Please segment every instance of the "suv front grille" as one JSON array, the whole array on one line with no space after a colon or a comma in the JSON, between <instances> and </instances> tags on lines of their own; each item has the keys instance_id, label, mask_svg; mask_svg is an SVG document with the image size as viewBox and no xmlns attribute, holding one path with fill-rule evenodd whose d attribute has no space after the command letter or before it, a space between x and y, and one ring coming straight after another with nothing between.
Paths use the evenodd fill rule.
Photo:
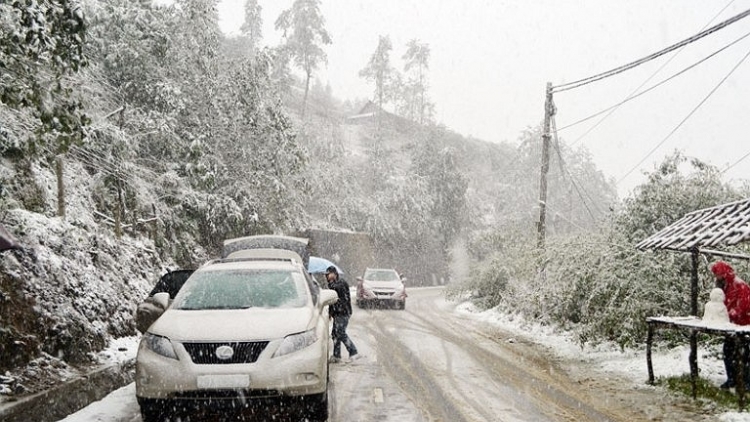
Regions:
<instances>
[{"instance_id":1,"label":"suv front grille","mask_svg":"<svg viewBox=\"0 0 750 422\"><path fill-rule=\"evenodd\" d=\"M183 343L183 345L190 356L192 361L197 364L235 364L252 363L256 361L261 353L268 344L268 341L260 342L234 342L212 343ZM221 359L217 358L216 349L222 346L228 346L232 348L234 352L230 359Z\"/></svg>"},{"instance_id":2,"label":"suv front grille","mask_svg":"<svg viewBox=\"0 0 750 422\"><path fill-rule=\"evenodd\" d=\"M257 389L259 390L241 389L238 390L202 390L178 392L170 393L170 397L175 399L216 400L224 399L278 397L281 394L276 390Z\"/></svg>"}]
</instances>

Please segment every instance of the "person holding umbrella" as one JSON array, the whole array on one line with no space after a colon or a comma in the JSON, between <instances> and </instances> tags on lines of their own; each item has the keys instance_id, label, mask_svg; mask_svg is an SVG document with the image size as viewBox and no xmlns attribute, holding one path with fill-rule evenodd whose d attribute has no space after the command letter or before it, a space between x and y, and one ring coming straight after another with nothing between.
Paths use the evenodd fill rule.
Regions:
<instances>
[{"instance_id":1,"label":"person holding umbrella","mask_svg":"<svg viewBox=\"0 0 750 422\"><path fill-rule=\"evenodd\" d=\"M359 358L357 348L346 332L346 330L352 311L349 284L342 278L340 278L337 268L331 264L326 270L326 277L330 289L335 290L339 298L337 302L329 306L329 313L333 320L333 324L332 337L334 342L333 355L330 360L331 363L337 363L341 362L341 344L343 343L347 350L350 360L355 360Z\"/></svg>"}]
</instances>

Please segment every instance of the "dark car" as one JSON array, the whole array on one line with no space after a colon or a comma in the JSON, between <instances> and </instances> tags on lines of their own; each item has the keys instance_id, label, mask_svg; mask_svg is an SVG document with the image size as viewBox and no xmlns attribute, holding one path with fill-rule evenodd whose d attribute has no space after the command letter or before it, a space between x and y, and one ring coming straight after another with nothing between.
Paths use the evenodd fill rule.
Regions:
<instances>
[{"instance_id":1,"label":"dark car","mask_svg":"<svg viewBox=\"0 0 750 422\"><path fill-rule=\"evenodd\" d=\"M135 317L136 327L141 333L145 333L148 328L165 310L166 306L154 298L157 293L168 293L170 301L173 300L185 282L195 270L191 269L184 269L182 270L170 271L162 276L151 291L146 299L137 307Z\"/></svg>"}]
</instances>

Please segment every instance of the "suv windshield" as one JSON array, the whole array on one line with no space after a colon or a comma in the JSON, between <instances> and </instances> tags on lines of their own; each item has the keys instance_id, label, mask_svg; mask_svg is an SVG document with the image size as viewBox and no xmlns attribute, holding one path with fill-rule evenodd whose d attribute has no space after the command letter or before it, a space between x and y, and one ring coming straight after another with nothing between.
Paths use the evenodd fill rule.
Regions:
<instances>
[{"instance_id":1,"label":"suv windshield","mask_svg":"<svg viewBox=\"0 0 750 422\"><path fill-rule=\"evenodd\" d=\"M172 308L184 310L271 308L279 308L302 307L307 303L308 298L304 277L300 274L292 271L278 270L254 270L250 269L234 270L212 270L196 271L188 280L176 298Z\"/></svg>"},{"instance_id":2,"label":"suv windshield","mask_svg":"<svg viewBox=\"0 0 750 422\"><path fill-rule=\"evenodd\" d=\"M364 280L371 281L399 281L398 273L394 270L367 270L364 276Z\"/></svg>"}]
</instances>

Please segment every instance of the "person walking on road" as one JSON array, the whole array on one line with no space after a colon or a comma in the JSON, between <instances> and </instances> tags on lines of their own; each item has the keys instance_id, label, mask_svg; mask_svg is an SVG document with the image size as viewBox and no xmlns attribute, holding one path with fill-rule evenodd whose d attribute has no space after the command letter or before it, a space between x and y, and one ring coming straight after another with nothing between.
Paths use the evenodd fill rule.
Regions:
<instances>
[{"instance_id":1,"label":"person walking on road","mask_svg":"<svg viewBox=\"0 0 750 422\"><path fill-rule=\"evenodd\" d=\"M742 326L750 324L750 286L744 281L735 275L734 270L729 264L723 261L718 261L711 266L711 270L716 279L716 285L724 291L725 297L724 302L726 306L730 322ZM750 352L747 341L741 336L736 340L727 336L724 342L723 351L725 368L728 380L720 386L725 389L735 387L736 383L744 381L746 386L750 387ZM737 374L736 359L741 359L744 364L744 376ZM736 356L736 345L740 346L739 357Z\"/></svg>"},{"instance_id":2,"label":"person walking on road","mask_svg":"<svg viewBox=\"0 0 750 422\"><path fill-rule=\"evenodd\" d=\"M333 319L333 324L332 337L334 342L333 355L330 360L333 363L341 362L341 344L343 343L347 350L350 360L354 360L358 358L358 352L356 346L346 333L347 326L352 312L350 289L348 284L344 279L339 276L338 271L335 266L331 266L326 269L326 277L330 289L336 291L339 299L337 302L329 306L329 311L330 315Z\"/></svg>"}]
</instances>

